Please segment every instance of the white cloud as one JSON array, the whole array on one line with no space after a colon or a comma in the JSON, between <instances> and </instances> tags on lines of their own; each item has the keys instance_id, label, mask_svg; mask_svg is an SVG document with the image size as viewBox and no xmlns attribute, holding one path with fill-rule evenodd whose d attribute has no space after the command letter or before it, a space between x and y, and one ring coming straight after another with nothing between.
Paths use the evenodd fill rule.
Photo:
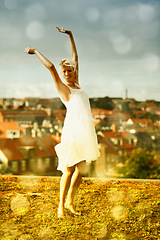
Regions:
<instances>
[{"instance_id":1,"label":"white cloud","mask_svg":"<svg viewBox=\"0 0 160 240\"><path fill-rule=\"evenodd\" d=\"M145 22L149 22L153 20L155 16L155 10L153 5L147 4L140 4L142 3L138 4L138 14L141 21Z\"/></svg>"},{"instance_id":2,"label":"white cloud","mask_svg":"<svg viewBox=\"0 0 160 240\"><path fill-rule=\"evenodd\" d=\"M47 98L58 97L58 94L55 89L54 84L55 83L39 83L41 84L35 83L14 83L16 84L12 84L8 85L8 87L5 93L5 97L7 98L11 98L13 97L17 98L32 97L45 97Z\"/></svg>"},{"instance_id":3,"label":"white cloud","mask_svg":"<svg viewBox=\"0 0 160 240\"><path fill-rule=\"evenodd\" d=\"M89 21L92 22L96 22L99 18L100 14L97 8L89 8L87 12L86 11L86 16Z\"/></svg>"},{"instance_id":4,"label":"white cloud","mask_svg":"<svg viewBox=\"0 0 160 240\"><path fill-rule=\"evenodd\" d=\"M32 4L31 4L27 7L25 11L26 17L27 20L32 21L39 20L43 20L46 16L46 12L44 6L40 3L34 3Z\"/></svg>"},{"instance_id":5,"label":"white cloud","mask_svg":"<svg viewBox=\"0 0 160 240\"><path fill-rule=\"evenodd\" d=\"M148 53L144 55L142 59L144 69L148 71L152 72L156 71L160 69L160 60L159 56L155 55L157 54L152 53Z\"/></svg>"},{"instance_id":6,"label":"white cloud","mask_svg":"<svg viewBox=\"0 0 160 240\"><path fill-rule=\"evenodd\" d=\"M110 39L115 51L120 54L125 54L131 51L132 47L132 43L129 37L125 36L124 34L119 31L111 31L109 34Z\"/></svg>"},{"instance_id":7,"label":"white cloud","mask_svg":"<svg viewBox=\"0 0 160 240\"><path fill-rule=\"evenodd\" d=\"M44 25L41 23L37 21L33 21L29 23L26 29L26 33L29 38L35 40L41 39L43 37L44 33Z\"/></svg>"}]
</instances>

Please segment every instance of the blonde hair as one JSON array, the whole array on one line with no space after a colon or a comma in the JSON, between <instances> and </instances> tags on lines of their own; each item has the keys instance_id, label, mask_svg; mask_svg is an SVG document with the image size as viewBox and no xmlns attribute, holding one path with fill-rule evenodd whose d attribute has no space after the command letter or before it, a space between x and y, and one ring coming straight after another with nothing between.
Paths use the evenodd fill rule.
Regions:
<instances>
[{"instance_id":1,"label":"blonde hair","mask_svg":"<svg viewBox=\"0 0 160 240\"><path fill-rule=\"evenodd\" d=\"M78 74L76 67L76 63L72 60L68 59L65 59L61 60L61 61L59 65L59 75L62 76L62 68L66 66L69 67L67 66L71 67L71 68L75 74Z\"/></svg>"}]
</instances>

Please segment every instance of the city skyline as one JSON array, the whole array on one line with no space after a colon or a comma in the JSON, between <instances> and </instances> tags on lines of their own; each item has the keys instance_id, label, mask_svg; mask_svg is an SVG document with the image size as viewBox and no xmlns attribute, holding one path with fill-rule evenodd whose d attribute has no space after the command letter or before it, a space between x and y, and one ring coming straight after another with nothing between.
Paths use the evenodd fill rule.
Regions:
<instances>
[{"instance_id":1,"label":"city skyline","mask_svg":"<svg viewBox=\"0 0 160 240\"><path fill-rule=\"evenodd\" d=\"M0 94L1 98L10 97L21 98L30 97L51 98L58 97L58 93L55 89L54 84L49 72L44 68L35 56L29 56L24 53L24 49L29 45L36 48L54 63L57 68L61 59L70 57L69 41L67 37L57 32L56 26L67 28L72 30L74 35L79 55L80 73L80 84L84 89L90 98L95 97L125 97L126 89L128 89L128 97L138 100L154 99L160 101L159 93L160 89L159 83L160 71L160 51L159 38L160 14L158 10L160 6L160 1L156 0L151 2L147 0L133 1L122 0L120 3L118 0L110 1L101 0L87 1L82 0L80 1L67 0L55 1L48 0L44 1L5 0L0 2L0 33L1 44L0 47L1 54L0 61L0 79L1 83Z\"/></svg>"}]
</instances>

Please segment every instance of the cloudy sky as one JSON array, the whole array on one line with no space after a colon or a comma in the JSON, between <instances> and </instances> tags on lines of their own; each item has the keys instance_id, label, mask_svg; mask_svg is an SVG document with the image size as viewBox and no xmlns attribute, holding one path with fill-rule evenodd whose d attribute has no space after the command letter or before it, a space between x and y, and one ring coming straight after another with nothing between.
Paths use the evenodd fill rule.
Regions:
<instances>
[{"instance_id":1,"label":"cloudy sky","mask_svg":"<svg viewBox=\"0 0 160 240\"><path fill-rule=\"evenodd\" d=\"M80 83L89 97L104 97L104 96L125 98L125 90L128 89L128 96L138 100L155 99L160 101L160 0L0 0L0 97L12 97L21 98L30 96L46 98L58 97L53 81L48 71L35 56L31 56L24 53L24 49L28 46L35 47L53 62L57 68L61 58L70 58L70 52L68 36L60 33L56 30L56 26L71 29L74 35L79 55L80 73Z\"/></svg>"}]
</instances>

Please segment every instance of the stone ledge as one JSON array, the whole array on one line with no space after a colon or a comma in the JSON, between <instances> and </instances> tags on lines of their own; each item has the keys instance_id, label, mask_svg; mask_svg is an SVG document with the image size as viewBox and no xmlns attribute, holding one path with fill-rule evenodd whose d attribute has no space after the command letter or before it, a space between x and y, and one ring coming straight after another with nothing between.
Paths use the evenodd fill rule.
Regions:
<instances>
[{"instance_id":1,"label":"stone ledge","mask_svg":"<svg viewBox=\"0 0 160 240\"><path fill-rule=\"evenodd\" d=\"M114 179L83 178L82 182L75 198L75 204L78 211L81 211L82 216L73 216L65 209L65 219L61 220L57 218L57 210L59 202L59 187L60 177L18 176L0 176L0 200L1 204L0 213L1 218L0 231L0 239L4 240L9 239L15 239L19 240L34 239L38 240L45 239L70 239L74 240L101 239L105 239L114 240L112 239L135 240L139 239L148 240L157 240L160 233L160 180Z\"/></svg>"}]
</instances>

